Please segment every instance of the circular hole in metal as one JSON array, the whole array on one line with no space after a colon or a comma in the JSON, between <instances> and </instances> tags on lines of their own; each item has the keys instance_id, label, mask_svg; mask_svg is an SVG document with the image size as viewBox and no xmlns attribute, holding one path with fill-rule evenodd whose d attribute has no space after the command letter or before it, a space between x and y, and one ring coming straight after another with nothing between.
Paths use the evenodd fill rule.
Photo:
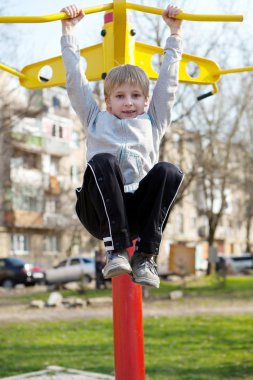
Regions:
<instances>
[{"instance_id":1,"label":"circular hole in metal","mask_svg":"<svg viewBox=\"0 0 253 380\"><path fill-rule=\"evenodd\" d=\"M51 67L52 66L46 65L42 67L39 73L39 78L41 82L46 82L50 81L53 75L53 71Z\"/></svg>"},{"instance_id":2,"label":"circular hole in metal","mask_svg":"<svg viewBox=\"0 0 253 380\"><path fill-rule=\"evenodd\" d=\"M186 69L186 70L189 76L193 77L191 78L196 78L200 75L200 71L199 67L195 62L191 61L187 64Z\"/></svg>"}]
</instances>

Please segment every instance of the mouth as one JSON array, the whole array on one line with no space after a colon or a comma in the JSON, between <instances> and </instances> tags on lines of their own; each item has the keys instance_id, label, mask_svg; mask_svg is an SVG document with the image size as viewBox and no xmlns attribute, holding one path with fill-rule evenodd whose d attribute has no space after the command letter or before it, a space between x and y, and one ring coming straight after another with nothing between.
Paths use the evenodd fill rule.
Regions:
<instances>
[{"instance_id":1,"label":"mouth","mask_svg":"<svg viewBox=\"0 0 253 380\"><path fill-rule=\"evenodd\" d=\"M131 116L136 114L136 111L130 110L132 111L129 110L127 111L122 111L123 115L127 116Z\"/></svg>"}]
</instances>

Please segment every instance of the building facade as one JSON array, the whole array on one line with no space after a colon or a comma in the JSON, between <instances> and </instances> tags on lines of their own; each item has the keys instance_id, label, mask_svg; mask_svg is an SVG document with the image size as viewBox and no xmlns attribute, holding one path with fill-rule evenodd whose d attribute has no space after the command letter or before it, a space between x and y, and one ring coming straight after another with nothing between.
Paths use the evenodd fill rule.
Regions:
<instances>
[{"instance_id":1,"label":"building facade","mask_svg":"<svg viewBox=\"0 0 253 380\"><path fill-rule=\"evenodd\" d=\"M83 173L85 166L85 137L81 126L70 106L65 89L61 88L53 88L31 93L19 88L14 82L12 90L7 91L1 103L2 113L0 135L1 146L0 187L0 236L1 256L18 256L26 258L26 260L50 266L66 255L84 253L88 248L86 247L89 237L78 221L75 212L75 187L81 186ZM11 79L1 76L2 83Z\"/></svg>"}]
</instances>

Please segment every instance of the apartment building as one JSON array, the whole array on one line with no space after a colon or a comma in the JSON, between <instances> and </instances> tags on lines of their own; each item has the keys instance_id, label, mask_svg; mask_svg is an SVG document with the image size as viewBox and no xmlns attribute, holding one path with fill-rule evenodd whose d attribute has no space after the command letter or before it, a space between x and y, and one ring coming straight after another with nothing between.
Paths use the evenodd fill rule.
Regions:
<instances>
[{"instance_id":1,"label":"apartment building","mask_svg":"<svg viewBox=\"0 0 253 380\"><path fill-rule=\"evenodd\" d=\"M160 265L166 265L170 262L172 266L176 264L178 272L181 264L189 271L194 271L195 268L204 269L207 263L208 255L208 245L207 240L209 227L207 218L203 211L203 203L210 200L206 200L203 193L198 185L198 176L202 169L200 161L196 166L196 156L199 148L197 143L198 139L197 133L184 130L183 125L178 124L172 126L166 137L162 147L161 159L172 162L182 168L184 172L189 174L193 173L194 179L184 192L183 200L177 202L171 214L166 228L164 234L161 248ZM218 255L236 255L245 252L246 246L246 223L244 210L245 204L245 195L239 185L238 173L234 180L229 181L225 191L226 206L216 231L214 245ZM230 167L231 172L239 173L238 166L239 168L240 149L235 144ZM213 208L214 212L218 212L221 201L221 193L214 191ZM250 237L252 242L253 236ZM174 258L178 255L177 259Z\"/></svg>"},{"instance_id":2,"label":"apartment building","mask_svg":"<svg viewBox=\"0 0 253 380\"><path fill-rule=\"evenodd\" d=\"M2 257L12 255L24 257L29 261L36 262L46 265L51 265L66 255L83 253L88 250L89 237L82 227L77 219L74 208L75 204L75 187L81 186L83 173L85 166L85 138L81 125L70 106L65 89L61 88L54 88L33 92L18 88L15 82L10 85L11 79L2 74L0 81L7 83L10 88L1 99L1 116L0 139L1 153L0 176L0 244Z\"/></svg>"}]
</instances>

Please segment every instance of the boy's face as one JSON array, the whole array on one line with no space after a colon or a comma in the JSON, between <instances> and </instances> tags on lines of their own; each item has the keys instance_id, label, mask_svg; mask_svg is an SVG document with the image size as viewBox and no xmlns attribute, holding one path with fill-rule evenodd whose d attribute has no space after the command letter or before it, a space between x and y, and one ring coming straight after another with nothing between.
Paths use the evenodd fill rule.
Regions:
<instances>
[{"instance_id":1,"label":"boy's face","mask_svg":"<svg viewBox=\"0 0 253 380\"><path fill-rule=\"evenodd\" d=\"M109 97L106 97L105 102L106 100L107 111L111 113L121 119L134 118L141 114L143 114L145 106L147 106L148 102L148 97L145 97L141 89L137 84L133 86L127 83L125 83L113 89Z\"/></svg>"}]
</instances>

